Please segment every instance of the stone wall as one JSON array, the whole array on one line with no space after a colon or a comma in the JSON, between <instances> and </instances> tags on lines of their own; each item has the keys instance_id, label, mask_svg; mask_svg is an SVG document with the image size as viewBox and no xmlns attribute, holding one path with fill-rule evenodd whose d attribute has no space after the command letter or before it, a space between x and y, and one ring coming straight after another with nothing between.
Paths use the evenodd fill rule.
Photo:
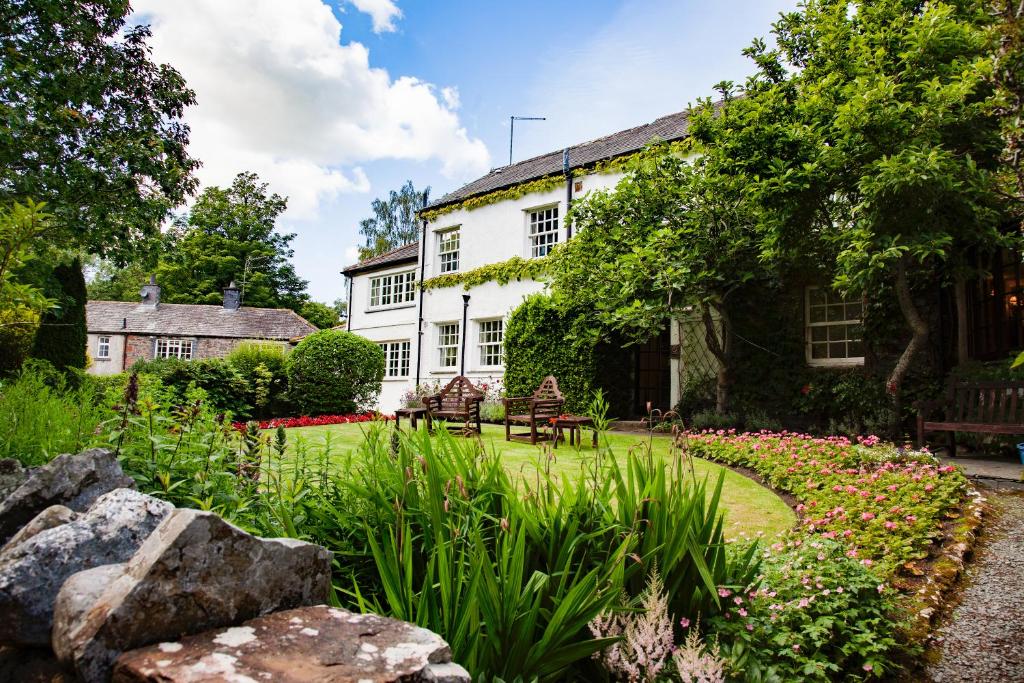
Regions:
<instances>
[{"instance_id":1,"label":"stone wall","mask_svg":"<svg viewBox=\"0 0 1024 683\"><path fill-rule=\"evenodd\" d=\"M370 614L358 614L326 605L330 592L332 554L323 547L293 539L265 539L252 536L209 512L175 508L168 503L137 491L110 450L95 449L75 455L63 455L30 473L11 461L0 461L0 613L0 681L101 682L279 681L440 681L470 683L468 672L453 662L450 648L438 635L410 624Z\"/></svg>"}]
</instances>

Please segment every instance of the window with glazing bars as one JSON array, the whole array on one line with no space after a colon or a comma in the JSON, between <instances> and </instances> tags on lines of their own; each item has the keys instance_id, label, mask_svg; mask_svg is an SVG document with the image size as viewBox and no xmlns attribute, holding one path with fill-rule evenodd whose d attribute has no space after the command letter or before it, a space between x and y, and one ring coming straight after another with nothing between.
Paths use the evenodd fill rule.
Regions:
<instances>
[{"instance_id":1,"label":"window with glazing bars","mask_svg":"<svg viewBox=\"0 0 1024 683\"><path fill-rule=\"evenodd\" d=\"M456 272L459 268L460 242L460 229L453 229L438 234L439 255L440 273Z\"/></svg>"},{"instance_id":2,"label":"window with glazing bars","mask_svg":"<svg viewBox=\"0 0 1024 683\"><path fill-rule=\"evenodd\" d=\"M481 366L503 366L503 319L481 321L479 325L479 338L480 362Z\"/></svg>"},{"instance_id":3,"label":"window with glazing bars","mask_svg":"<svg viewBox=\"0 0 1024 683\"><path fill-rule=\"evenodd\" d=\"M406 272L384 275L370 279L370 307L373 308L408 303L415 300L415 270Z\"/></svg>"},{"instance_id":4,"label":"window with glazing bars","mask_svg":"<svg viewBox=\"0 0 1024 683\"><path fill-rule=\"evenodd\" d=\"M460 323L445 323L438 325L438 337L439 367L443 369L458 367L458 358L460 335Z\"/></svg>"},{"instance_id":5,"label":"window with glazing bars","mask_svg":"<svg viewBox=\"0 0 1024 683\"><path fill-rule=\"evenodd\" d=\"M529 227L530 253L531 257L542 257L547 255L558 241L559 237L559 225L558 206L529 211Z\"/></svg>"},{"instance_id":6,"label":"window with glazing bars","mask_svg":"<svg viewBox=\"0 0 1024 683\"><path fill-rule=\"evenodd\" d=\"M183 360L191 360L193 353L193 341L184 339L175 339L161 338L156 340L155 358L177 358Z\"/></svg>"},{"instance_id":7,"label":"window with glazing bars","mask_svg":"<svg viewBox=\"0 0 1024 683\"><path fill-rule=\"evenodd\" d=\"M97 359L106 359L110 358L110 336L100 336L97 341Z\"/></svg>"},{"instance_id":8,"label":"window with glazing bars","mask_svg":"<svg viewBox=\"0 0 1024 683\"><path fill-rule=\"evenodd\" d=\"M859 299L848 299L829 289L822 287L807 287L806 292L806 328L807 362L812 365L846 365L862 363L864 358L863 344L862 303Z\"/></svg>"},{"instance_id":9,"label":"window with glazing bars","mask_svg":"<svg viewBox=\"0 0 1024 683\"><path fill-rule=\"evenodd\" d=\"M403 378L409 376L410 360L410 341L392 341L378 344L384 353L386 361L385 376L389 378Z\"/></svg>"}]
</instances>

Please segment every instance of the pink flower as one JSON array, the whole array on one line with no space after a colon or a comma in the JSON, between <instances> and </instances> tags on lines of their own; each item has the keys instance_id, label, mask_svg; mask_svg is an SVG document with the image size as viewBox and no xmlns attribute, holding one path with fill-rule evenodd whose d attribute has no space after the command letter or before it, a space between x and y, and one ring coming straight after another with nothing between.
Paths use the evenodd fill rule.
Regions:
<instances>
[{"instance_id":1,"label":"pink flower","mask_svg":"<svg viewBox=\"0 0 1024 683\"><path fill-rule=\"evenodd\" d=\"M879 594L883 593L885 589L885 585L884 584L880 584L877 586L877 590Z\"/></svg>"},{"instance_id":2,"label":"pink flower","mask_svg":"<svg viewBox=\"0 0 1024 683\"><path fill-rule=\"evenodd\" d=\"M892 530L896 529L898 525L895 522L891 521L887 521L884 523L884 527L888 530Z\"/></svg>"},{"instance_id":3,"label":"pink flower","mask_svg":"<svg viewBox=\"0 0 1024 683\"><path fill-rule=\"evenodd\" d=\"M748 613L746 609L745 608L741 608L737 611L741 617L747 617Z\"/></svg>"},{"instance_id":4,"label":"pink flower","mask_svg":"<svg viewBox=\"0 0 1024 683\"><path fill-rule=\"evenodd\" d=\"M873 666L870 664L864 664L862 668L863 668L863 670L867 672L871 672L873 670Z\"/></svg>"},{"instance_id":5,"label":"pink flower","mask_svg":"<svg viewBox=\"0 0 1024 683\"><path fill-rule=\"evenodd\" d=\"M746 625L746 629L749 631L753 631L754 630L754 626L753 624L748 622Z\"/></svg>"},{"instance_id":6,"label":"pink flower","mask_svg":"<svg viewBox=\"0 0 1024 683\"><path fill-rule=\"evenodd\" d=\"M686 619L685 617L680 620L680 624L683 629L687 629L691 625L691 621L687 618Z\"/></svg>"},{"instance_id":7,"label":"pink flower","mask_svg":"<svg viewBox=\"0 0 1024 683\"><path fill-rule=\"evenodd\" d=\"M800 648L799 644L795 644L793 645L792 646L792 650L795 652L799 652Z\"/></svg>"},{"instance_id":8,"label":"pink flower","mask_svg":"<svg viewBox=\"0 0 1024 683\"><path fill-rule=\"evenodd\" d=\"M732 593L729 589L722 587L718 588L718 593L719 597L725 598L729 597Z\"/></svg>"},{"instance_id":9,"label":"pink flower","mask_svg":"<svg viewBox=\"0 0 1024 683\"><path fill-rule=\"evenodd\" d=\"M870 512L866 512L862 513L861 518L864 521L870 521L874 519L875 518L875 514Z\"/></svg>"},{"instance_id":10,"label":"pink flower","mask_svg":"<svg viewBox=\"0 0 1024 683\"><path fill-rule=\"evenodd\" d=\"M810 602L808 598L802 598L797 606L801 608L807 608L805 607L809 606Z\"/></svg>"}]
</instances>

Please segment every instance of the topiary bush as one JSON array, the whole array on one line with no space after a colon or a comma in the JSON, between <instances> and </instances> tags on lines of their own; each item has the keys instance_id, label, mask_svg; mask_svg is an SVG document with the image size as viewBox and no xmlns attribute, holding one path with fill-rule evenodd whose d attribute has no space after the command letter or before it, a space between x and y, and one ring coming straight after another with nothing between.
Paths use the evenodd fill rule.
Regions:
<instances>
[{"instance_id":1,"label":"topiary bush","mask_svg":"<svg viewBox=\"0 0 1024 683\"><path fill-rule=\"evenodd\" d=\"M384 354L378 345L356 334L340 330L323 330L304 338L288 356L287 369L289 395L296 408L307 415L352 413L370 408L380 393L385 367Z\"/></svg>"}]
</instances>

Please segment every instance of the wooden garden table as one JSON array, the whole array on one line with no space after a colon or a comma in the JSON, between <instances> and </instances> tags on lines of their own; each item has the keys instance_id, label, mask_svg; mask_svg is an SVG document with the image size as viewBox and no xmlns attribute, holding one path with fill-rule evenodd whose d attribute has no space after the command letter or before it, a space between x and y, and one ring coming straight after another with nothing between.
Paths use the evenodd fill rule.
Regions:
<instances>
[{"instance_id":1,"label":"wooden garden table","mask_svg":"<svg viewBox=\"0 0 1024 683\"><path fill-rule=\"evenodd\" d=\"M409 408L402 408L395 410L395 425L396 429L400 429L400 418L403 416L409 419L413 431L417 431L418 419L426 414L426 407L411 407Z\"/></svg>"},{"instance_id":2,"label":"wooden garden table","mask_svg":"<svg viewBox=\"0 0 1024 683\"><path fill-rule=\"evenodd\" d=\"M552 419L552 425L554 432L553 444L556 449L560 439L564 439L563 430L568 430L569 434L569 441L570 445L582 444L582 427L588 427L592 429L592 445L595 449L598 443L597 434L592 418L586 416L566 415L562 415Z\"/></svg>"}]
</instances>

